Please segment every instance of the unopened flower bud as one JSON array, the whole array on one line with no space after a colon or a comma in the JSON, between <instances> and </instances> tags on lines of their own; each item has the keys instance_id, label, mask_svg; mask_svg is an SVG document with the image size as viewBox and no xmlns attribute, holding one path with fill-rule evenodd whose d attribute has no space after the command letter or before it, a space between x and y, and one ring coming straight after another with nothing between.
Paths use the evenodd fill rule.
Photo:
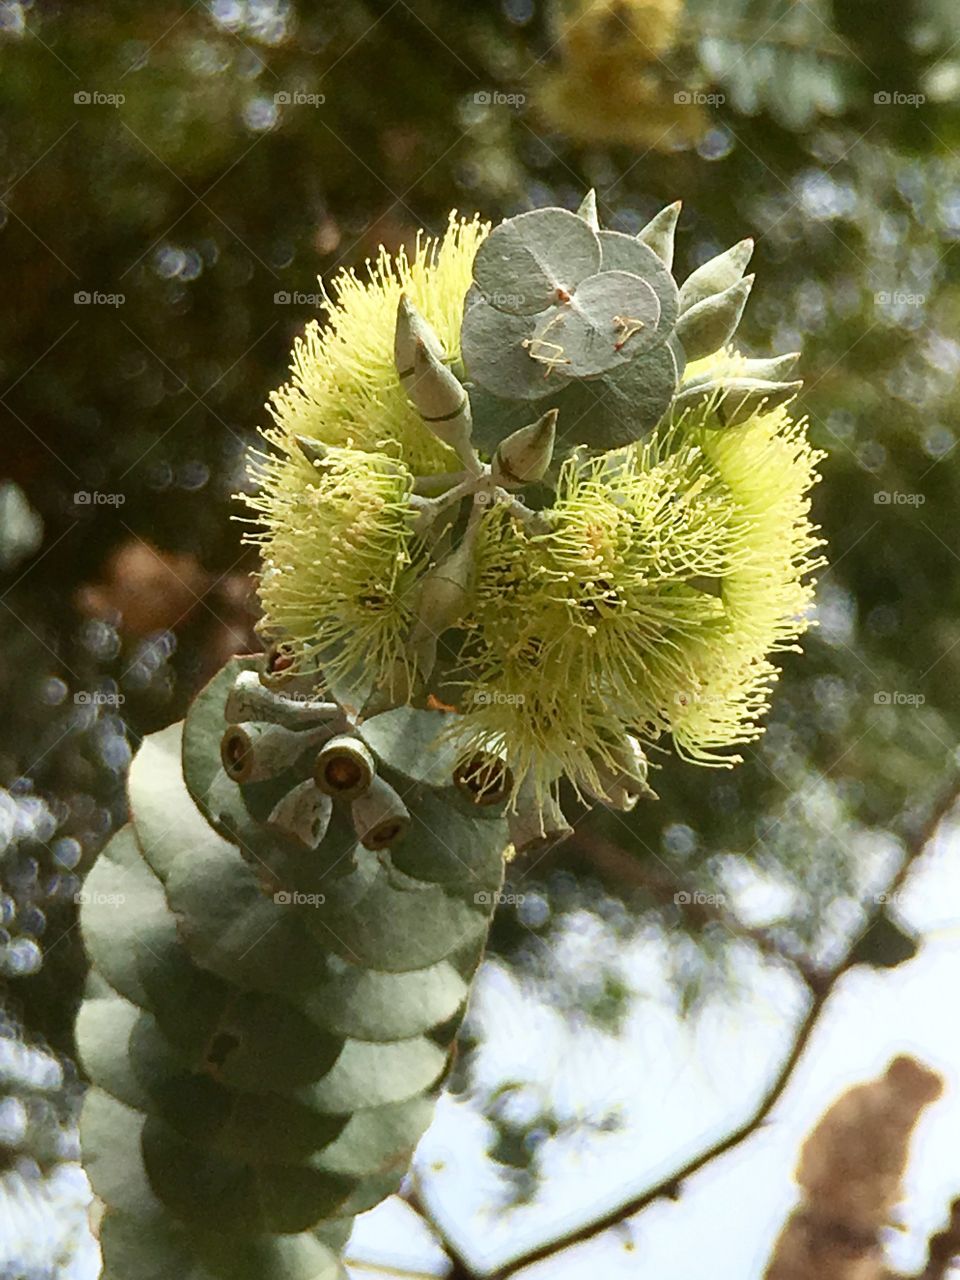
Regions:
<instances>
[{"instance_id":1,"label":"unopened flower bud","mask_svg":"<svg viewBox=\"0 0 960 1280\"><path fill-rule=\"evenodd\" d=\"M724 292L741 279L753 253L754 241L748 237L708 261L692 272L680 288L679 299L681 314L709 297Z\"/></svg>"},{"instance_id":2,"label":"unopened flower bud","mask_svg":"<svg viewBox=\"0 0 960 1280\"><path fill-rule=\"evenodd\" d=\"M429 569L422 580L415 608L416 620L411 630L411 639L415 641L423 635L436 636L456 624L464 614L470 599L470 592L474 571L474 541L466 536L447 557Z\"/></svg>"},{"instance_id":3,"label":"unopened flower bud","mask_svg":"<svg viewBox=\"0 0 960 1280\"><path fill-rule=\"evenodd\" d=\"M599 231L599 222L595 189L591 188L586 194L577 210L577 214L587 222L594 231Z\"/></svg>"},{"instance_id":4,"label":"unopened flower bud","mask_svg":"<svg viewBox=\"0 0 960 1280\"><path fill-rule=\"evenodd\" d=\"M726 344L736 330L741 318L755 277L751 275L744 278L720 293L715 294L692 306L680 316L675 331L688 360L692 361L711 354Z\"/></svg>"},{"instance_id":5,"label":"unopened flower bud","mask_svg":"<svg viewBox=\"0 0 960 1280\"><path fill-rule=\"evenodd\" d=\"M663 209L639 231L637 238L651 248L663 262L668 270L672 268L674 253L675 232L682 205L679 200Z\"/></svg>"},{"instance_id":6,"label":"unopened flower bud","mask_svg":"<svg viewBox=\"0 0 960 1280\"><path fill-rule=\"evenodd\" d=\"M407 393L425 423L440 440L459 451L468 447L472 427L469 397L463 386L454 374L422 339L416 339L413 358L413 376L405 382Z\"/></svg>"},{"instance_id":7,"label":"unopened flower bud","mask_svg":"<svg viewBox=\"0 0 960 1280\"><path fill-rule=\"evenodd\" d=\"M551 464L555 445L558 411L552 408L537 421L516 431L501 442L494 457L491 469L495 482L508 489L521 487L526 484L542 479Z\"/></svg>"},{"instance_id":8,"label":"unopened flower bud","mask_svg":"<svg viewBox=\"0 0 960 1280\"><path fill-rule=\"evenodd\" d=\"M394 355L398 376L405 383L414 375L414 359L417 342L422 341L438 360L442 360L445 354L440 339L432 328L405 293L401 293L398 306L394 345Z\"/></svg>"}]
</instances>

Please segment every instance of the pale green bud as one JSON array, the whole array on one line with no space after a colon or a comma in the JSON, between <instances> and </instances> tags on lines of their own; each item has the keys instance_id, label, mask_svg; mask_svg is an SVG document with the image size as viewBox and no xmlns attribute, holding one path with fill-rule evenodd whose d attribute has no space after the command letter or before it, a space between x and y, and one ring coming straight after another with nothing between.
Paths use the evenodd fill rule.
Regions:
<instances>
[{"instance_id":1,"label":"pale green bud","mask_svg":"<svg viewBox=\"0 0 960 1280\"><path fill-rule=\"evenodd\" d=\"M723 292L713 295L694 305L680 316L675 331L688 360L693 361L711 354L726 344L735 332L741 318L755 277L751 275L738 281Z\"/></svg>"},{"instance_id":2,"label":"pale green bud","mask_svg":"<svg viewBox=\"0 0 960 1280\"><path fill-rule=\"evenodd\" d=\"M423 340L418 339L414 348L413 375L407 382L407 392L424 422L439 439L459 451L468 445L472 427L469 397L463 386L450 369L440 360Z\"/></svg>"},{"instance_id":3,"label":"pale green bud","mask_svg":"<svg viewBox=\"0 0 960 1280\"><path fill-rule=\"evenodd\" d=\"M394 357L398 375L402 381L408 380L414 374L414 358L417 341L422 341L428 347L438 360L442 360L445 354L442 343L433 329L413 304L405 293L401 293L398 306L394 345Z\"/></svg>"},{"instance_id":4,"label":"pale green bud","mask_svg":"<svg viewBox=\"0 0 960 1280\"><path fill-rule=\"evenodd\" d=\"M748 237L708 261L691 273L680 289L679 302L681 315L695 305L716 294L722 293L741 279L753 253L754 241Z\"/></svg>"},{"instance_id":5,"label":"pale green bud","mask_svg":"<svg viewBox=\"0 0 960 1280\"><path fill-rule=\"evenodd\" d=\"M492 475L496 483L508 489L516 488L542 479L550 466L555 445L558 410L551 409L535 422L516 431L500 443L491 466Z\"/></svg>"},{"instance_id":6,"label":"pale green bud","mask_svg":"<svg viewBox=\"0 0 960 1280\"><path fill-rule=\"evenodd\" d=\"M587 222L594 231L600 230L595 189L591 188L586 194L577 210L577 214Z\"/></svg>"},{"instance_id":7,"label":"pale green bud","mask_svg":"<svg viewBox=\"0 0 960 1280\"><path fill-rule=\"evenodd\" d=\"M651 248L664 263L669 271L672 267L674 255L675 233L682 205L682 201L677 201L662 210L641 229L637 238Z\"/></svg>"},{"instance_id":8,"label":"pale green bud","mask_svg":"<svg viewBox=\"0 0 960 1280\"><path fill-rule=\"evenodd\" d=\"M741 425L755 415L770 412L793 398L803 386L802 381L771 382L748 378L730 378L696 383L681 389L674 401L675 413L707 402L719 425L727 427Z\"/></svg>"},{"instance_id":9,"label":"pale green bud","mask_svg":"<svg viewBox=\"0 0 960 1280\"><path fill-rule=\"evenodd\" d=\"M469 604L474 567L474 554L473 539L465 539L445 558L430 568L423 577L415 609L417 619L411 633L413 639L424 634L438 635L458 622Z\"/></svg>"}]
</instances>

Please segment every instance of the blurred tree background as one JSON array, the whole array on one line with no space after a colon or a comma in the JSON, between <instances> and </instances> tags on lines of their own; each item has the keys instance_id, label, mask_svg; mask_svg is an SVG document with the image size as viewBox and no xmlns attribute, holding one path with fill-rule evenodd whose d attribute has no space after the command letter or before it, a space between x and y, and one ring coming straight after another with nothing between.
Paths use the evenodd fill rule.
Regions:
<instances>
[{"instance_id":1,"label":"blurred tree background","mask_svg":"<svg viewBox=\"0 0 960 1280\"><path fill-rule=\"evenodd\" d=\"M678 276L748 233L757 236L757 286L740 333L751 355L803 349L801 407L826 458L815 511L830 546L814 630L801 657L787 653L766 736L735 772L694 769L664 756L654 784L663 799L628 816L590 812L573 840L535 862L514 864L493 934L490 967L574 1026L592 1026L615 1047L638 994L620 958L637 941L662 953L678 1016L740 981L743 949L804 977L846 956L882 967L913 954L913 940L876 894L880 874L914 848L956 776L960 693L958 316L960 11L951 0L386 0L219 0L141 5L119 0L0 0L0 463L0 1162L9 1221L55 1191L79 1221L70 1025L85 973L74 910L84 871L125 816L124 772L141 735L181 716L190 697L230 653L252 647L255 610L234 502L268 391L283 381L291 339L316 311L317 278L443 227L450 207L496 219L542 203L572 206L594 185L605 225L634 232L663 205L682 197ZM466 1032L453 1088L486 1122L475 1131L504 1204L535 1204L556 1148L606 1139L623 1117L571 1109L538 1082L497 1071L479 1015ZM73 1220L60 1211L56 1230L0 1233L0 1276L66 1276ZM759 886L777 909L751 915L728 908Z\"/></svg>"}]
</instances>

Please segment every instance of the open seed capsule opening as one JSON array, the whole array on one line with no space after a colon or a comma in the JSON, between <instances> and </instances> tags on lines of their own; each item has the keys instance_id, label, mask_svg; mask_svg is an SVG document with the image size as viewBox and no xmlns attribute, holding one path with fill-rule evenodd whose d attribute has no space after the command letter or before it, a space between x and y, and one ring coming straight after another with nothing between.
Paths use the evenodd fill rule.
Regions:
<instances>
[{"instance_id":1,"label":"open seed capsule opening","mask_svg":"<svg viewBox=\"0 0 960 1280\"><path fill-rule=\"evenodd\" d=\"M330 740L317 755L314 770L314 778L317 786L328 795L352 800L366 792L370 786L376 771L374 759L367 748L358 738L346 735L341 735Z\"/></svg>"},{"instance_id":2,"label":"open seed capsule opening","mask_svg":"<svg viewBox=\"0 0 960 1280\"><path fill-rule=\"evenodd\" d=\"M501 758L492 754L480 753L462 762L456 769L453 776L454 785L460 790L475 804L484 806L500 803L509 795L513 788L513 778L511 770Z\"/></svg>"},{"instance_id":3,"label":"open seed capsule opening","mask_svg":"<svg viewBox=\"0 0 960 1280\"><path fill-rule=\"evenodd\" d=\"M354 827L363 846L371 851L385 849L401 837L410 825L410 814L396 790L382 778L375 777L367 791L353 802L351 814Z\"/></svg>"},{"instance_id":4,"label":"open seed capsule opening","mask_svg":"<svg viewBox=\"0 0 960 1280\"><path fill-rule=\"evenodd\" d=\"M221 761L225 772L234 782L241 783L248 781L254 770L253 738L242 725L232 725L226 731L221 739L220 750Z\"/></svg>"}]
</instances>

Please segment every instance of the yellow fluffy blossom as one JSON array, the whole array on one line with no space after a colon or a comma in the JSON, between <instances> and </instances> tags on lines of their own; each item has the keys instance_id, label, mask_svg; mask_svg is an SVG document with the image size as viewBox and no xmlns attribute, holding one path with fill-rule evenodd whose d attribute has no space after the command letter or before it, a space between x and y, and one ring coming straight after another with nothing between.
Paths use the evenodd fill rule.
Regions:
<instances>
[{"instance_id":1,"label":"yellow fluffy blossom","mask_svg":"<svg viewBox=\"0 0 960 1280\"><path fill-rule=\"evenodd\" d=\"M397 377L393 356L398 299L403 291L437 333L456 371L459 359L462 313L477 247L490 228L478 219L464 220L452 213L446 233L440 240L419 235L412 257L402 251L394 258L383 248L365 279L350 269L337 276L323 304L324 324L312 322L294 345L290 381L272 395L270 408L276 426L266 433L269 440L279 444L299 433L331 445L398 454L417 476L457 469L456 455L424 426Z\"/></svg>"}]
</instances>

